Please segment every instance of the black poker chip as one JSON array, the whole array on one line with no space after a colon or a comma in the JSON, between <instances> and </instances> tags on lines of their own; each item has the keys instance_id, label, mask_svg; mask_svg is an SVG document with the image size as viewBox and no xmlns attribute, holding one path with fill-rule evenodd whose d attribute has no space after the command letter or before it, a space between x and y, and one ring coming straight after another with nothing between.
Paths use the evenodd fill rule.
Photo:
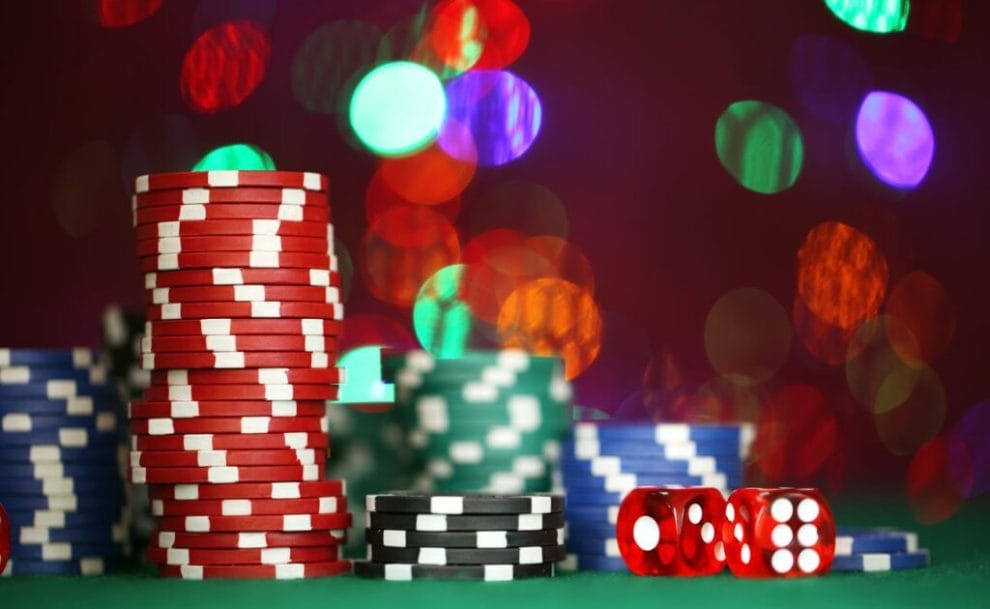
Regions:
<instances>
[{"instance_id":1,"label":"black poker chip","mask_svg":"<svg viewBox=\"0 0 990 609\"><path fill-rule=\"evenodd\" d=\"M562 528L564 524L564 512L555 512L544 514L502 514L468 515L409 514L370 512L366 513L366 527L378 529L397 529L415 531L533 531Z\"/></svg>"},{"instance_id":2,"label":"black poker chip","mask_svg":"<svg viewBox=\"0 0 990 609\"><path fill-rule=\"evenodd\" d=\"M369 512L381 512L423 514L542 514L564 511L564 496L557 494L540 493L528 494L439 493L397 492L384 494L368 495L366 499L366 507Z\"/></svg>"},{"instance_id":3,"label":"black poker chip","mask_svg":"<svg viewBox=\"0 0 990 609\"><path fill-rule=\"evenodd\" d=\"M426 565L402 563L382 563L367 561L354 562L354 573L357 577L395 581L406 581L422 579L504 581L540 577L552 577L555 572L555 565L551 563L521 565L511 564L485 565Z\"/></svg>"},{"instance_id":4,"label":"black poker chip","mask_svg":"<svg viewBox=\"0 0 990 609\"><path fill-rule=\"evenodd\" d=\"M403 548L388 547L368 544L368 558L374 562L440 565L479 565L502 564L538 564L562 561L566 556L566 550L563 545L518 547L514 548L482 549L448 548L437 547Z\"/></svg>"},{"instance_id":5,"label":"black poker chip","mask_svg":"<svg viewBox=\"0 0 990 609\"><path fill-rule=\"evenodd\" d=\"M370 544L387 547L405 548L422 547L449 548L512 548L528 546L549 546L563 543L563 529L551 529L535 531L465 531L437 532L384 529L367 529L365 533L366 541Z\"/></svg>"}]
</instances>

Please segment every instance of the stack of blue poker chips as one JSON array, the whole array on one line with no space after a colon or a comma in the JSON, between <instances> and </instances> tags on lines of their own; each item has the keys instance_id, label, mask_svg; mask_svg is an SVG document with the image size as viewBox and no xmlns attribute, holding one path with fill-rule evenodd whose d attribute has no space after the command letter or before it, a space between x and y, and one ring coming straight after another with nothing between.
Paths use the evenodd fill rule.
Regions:
<instances>
[{"instance_id":1,"label":"stack of blue poker chips","mask_svg":"<svg viewBox=\"0 0 990 609\"><path fill-rule=\"evenodd\" d=\"M125 482L118 457L121 435L120 416L122 405L104 367L88 349L18 350L0 349L0 502L7 512L11 526L11 556L3 575L42 574L90 575L102 573L125 557L129 551L128 524L124 507Z\"/></svg>"},{"instance_id":2,"label":"stack of blue poker chips","mask_svg":"<svg viewBox=\"0 0 990 609\"><path fill-rule=\"evenodd\" d=\"M927 549L919 547L918 535L914 532L890 528L838 528L836 534L835 553L831 567L832 572L882 572L898 570L923 568L930 565L930 554Z\"/></svg>"},{"instance_id":3,"label":"stack of blue poker chips","mask_svg":"<svg viewBox=\"0 0 990 609\"><path fill-rule=\"evenodd\" d=\"M562 446L560 462L560 476L566 500L565 516L567 524L566 543L569 554L565 567L580 570L623 571L628 570L620 555L615 534L617 516L622 499L635 488L643 486L703 486L716 488L726 495L733 489L743 485L744 466L756 431L751 424L695 424L614 422L605 420L576 422Z\"/></svg>"}]
</instances>

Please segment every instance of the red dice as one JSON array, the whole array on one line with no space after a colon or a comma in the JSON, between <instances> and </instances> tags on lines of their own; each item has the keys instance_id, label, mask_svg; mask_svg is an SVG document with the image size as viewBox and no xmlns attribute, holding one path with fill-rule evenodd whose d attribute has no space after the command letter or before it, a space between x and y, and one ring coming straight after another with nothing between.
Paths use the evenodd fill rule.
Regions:
<instances>
[{"instance_id":1,"label":"red dice","mask_svg":"<svg viewBox=\"0 0 990 609\"><path fill-rule=\"evenodd\" d=\"M794 577L823 574L828 571L834 555L835 545L835 527L834 518L824 496L815 489L781 488L774 489L744 488L733 492L726 503L721 535L727 563L733 574L742 577Z\"/></svg>"},{"instance_id":2,"label":"red dice","mask_svg":"<svg viewBox=\"0 0 990 609\"><path fill-rule=\"evenodd\" d=\"M11 547L11 543L12 527L7 514L1 504L0 507L0 573L3 573L9 558Z\"/></svg>"},{"instance_id":3,"label":"red dice","mask_svg":"<svg viewBox=\"0 0 990 609\"><path fill-rule=\"evenodd\" d=\"M697 487L674 489L642 487L633 490L622 500L617 519L616 536L620 552L630 571L638 575L664 575L695 576L716 574L723 569L725 557L718 535L727 504L717 489Z\"/></svg>"}]
</instances>

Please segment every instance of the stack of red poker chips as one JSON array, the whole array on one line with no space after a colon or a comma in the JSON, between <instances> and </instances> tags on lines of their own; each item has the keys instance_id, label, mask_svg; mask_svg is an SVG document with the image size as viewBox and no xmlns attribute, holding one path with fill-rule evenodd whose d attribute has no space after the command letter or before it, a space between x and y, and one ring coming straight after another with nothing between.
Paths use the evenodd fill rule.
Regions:
<instances>
[{"instance_id":1,"label":"stack of red poker chips","mask_svg":"<svg viewBox=\"0 0 990 609\"><path fill-rule=\"evenodd\" d=\"M142 345L142 365L152 373L143 401L130 404L130 476L134 483L148 484L157 527L146 555L166 578L295 578L328 576L351 570L339 554L351 521L343 481L324 479L328 441L325 402L336 399L342 372L335 366L343 311L333 241L327 177L312 173L276 171L214 171L159 174L138 177L132 202L138 254L145 276L147 323Z\"/></svg>"}]
</instances>

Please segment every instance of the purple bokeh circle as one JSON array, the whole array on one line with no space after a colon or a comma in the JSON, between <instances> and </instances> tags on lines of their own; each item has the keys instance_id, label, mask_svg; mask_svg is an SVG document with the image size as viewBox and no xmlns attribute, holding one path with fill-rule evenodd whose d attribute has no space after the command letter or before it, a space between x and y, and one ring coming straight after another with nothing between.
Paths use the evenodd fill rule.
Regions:
<instances>
[{"instance_id":1,"label":"purple bokeh circle","mask_svg":"<svg viewBox=\"0 0 990 609\"><path fill-rule=\"evenodd\" d=\"M860 106L856 122L856 141L861 156L876 178L891 186L903 189L916 187L925 177L933 160L935 142L930 123L921 108L908 98L892 92L874 91L867 95Z\"/></svg>"}]
</instances>

